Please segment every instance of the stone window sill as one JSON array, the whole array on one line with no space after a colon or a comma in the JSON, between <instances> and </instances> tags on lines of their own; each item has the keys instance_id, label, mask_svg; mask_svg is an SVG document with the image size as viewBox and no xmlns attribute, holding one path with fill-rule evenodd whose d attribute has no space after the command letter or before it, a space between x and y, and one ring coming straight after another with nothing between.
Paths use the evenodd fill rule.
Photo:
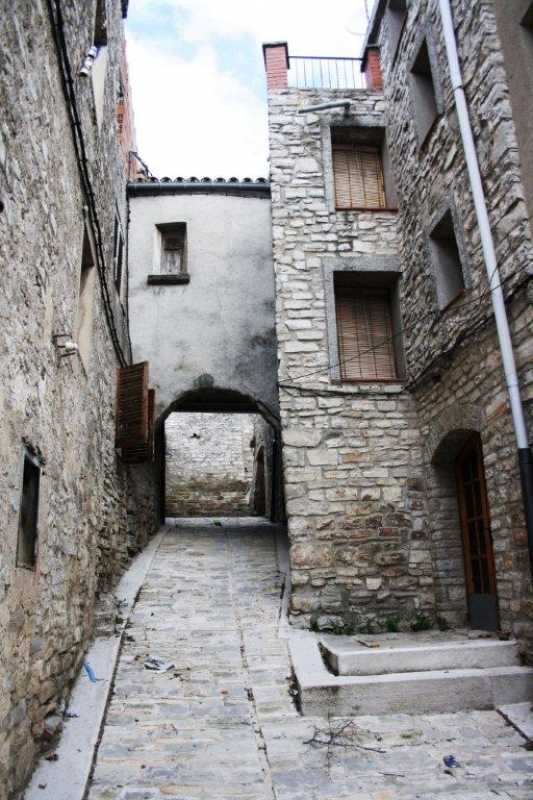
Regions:
<instances>
[{"instance_id":1,"label":"stone window sill","mask_svg":"<svg viewBox=\"0 0 533 800\"><path fill-rule=\"evenodd\" d=\"M154 274L148 275L147 282L150 285L171 285L188 284L190 281L190 275L186 273L181 274Z\"/></svg>"}]
</instances>

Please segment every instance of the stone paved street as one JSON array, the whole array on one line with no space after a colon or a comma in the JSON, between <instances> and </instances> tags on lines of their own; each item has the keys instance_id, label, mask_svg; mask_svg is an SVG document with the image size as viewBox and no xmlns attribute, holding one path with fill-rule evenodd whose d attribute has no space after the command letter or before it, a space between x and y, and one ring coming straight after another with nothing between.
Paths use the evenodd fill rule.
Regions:
<instances>
[{"instance_id":1,"label":"stone paved street","mask_svg":"<svg viewBox=\"0 0 533 800\"><path fill-rule=\"evenodd\" d=\"M278 570L275 528L266 524L254 526L190 523L169 529L158 550L136 605L118 668L114 693L109 707L88 800L274 800L328 800L339 797L354 800L406 800L438 798L460 800L530 800L533 795L533 753L526 751L523 738L496 712L473 712L433 716L360 717L350 724L338 746L326 747L328 726L335 728L341 721L301 717L293 703L286 643L289 634L282 616L283 577ZM173 660L175 667L168 673L154 673L142 664L150 653ZM453 753L463 766L450 775L441 759ZM318 747L307 743L315 735Z\"/></svg>"}]
</instances>

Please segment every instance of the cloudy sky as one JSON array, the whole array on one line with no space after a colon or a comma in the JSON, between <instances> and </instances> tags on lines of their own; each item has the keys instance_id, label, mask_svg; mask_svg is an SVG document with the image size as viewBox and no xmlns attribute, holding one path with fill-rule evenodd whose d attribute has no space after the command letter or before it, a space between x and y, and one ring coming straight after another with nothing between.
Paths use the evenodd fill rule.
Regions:
<instances>
[{"instance_id":1,"label":"cloudy sky","mask_svg":"<svg viewBox=\"0 0 533 800\"><path fill-rule=\"evenodd\" d=\"M372 8L373 0L135 0L130 3L127 24L128 55L139 153L157 177L170 176L251 177L268 176L265 78L261 43L287 40L291 55L359 56L366 23L366 9Z\"/></svg>"}]
</instances>

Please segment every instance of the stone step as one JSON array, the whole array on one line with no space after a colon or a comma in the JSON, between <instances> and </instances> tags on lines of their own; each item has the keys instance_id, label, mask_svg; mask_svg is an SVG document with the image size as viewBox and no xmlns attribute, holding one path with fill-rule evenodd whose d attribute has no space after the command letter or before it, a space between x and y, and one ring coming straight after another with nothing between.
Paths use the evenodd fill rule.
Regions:
<instances>
[{"instance_id":1,"label":"stone step","mask_svg":"<svg viewBox=\"0 0 533 800\"><path fill-rule=\"evenodd\" d=\"M342 676L329 672L322 658L316 637L302 635L290 639L289 647L299 693L302 715L307 716L330 716L375 715L391 713L450 713L468 709L488 710L507 703L530 702L533 698L533 668L512 665L481 668L468 668L391 673L376 675Z\"/></svg>"},{"instance_id":2,"label":"stone step","mask_svg":"<svg viewBox=\"0 0 533 800\"><path fill-rule=\"evenodd\" d=\"M337 675L378 675L392 672L396 673L456 669L475 669L521 665L517 643L513 641L501 641L493 639L472 641L466 638L444 642L430 643L420 643L415 640L410 642L407 637L385 642L379 637L373 640L380 645L376 647L366 646L354 637L346 637L322 636L321 646L324 657L331 670Z\"/></svg>"}]
</instances>

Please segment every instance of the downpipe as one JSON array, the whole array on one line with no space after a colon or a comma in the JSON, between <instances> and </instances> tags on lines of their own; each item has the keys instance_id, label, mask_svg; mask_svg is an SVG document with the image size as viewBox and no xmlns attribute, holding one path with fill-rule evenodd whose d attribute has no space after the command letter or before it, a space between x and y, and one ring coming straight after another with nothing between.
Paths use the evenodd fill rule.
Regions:
<instances>
[{"instance_id":1,"label":"downpipe","mask_svg":"<svg viewBox=\"0 0 533 800\"><path fill-rule=\"evenodd\" d=\"M439 7L443 28L448 62L466 163L470 180L490 289L496 325L512 416L518 453L526 526L531 577L533 581L533 459L527 432L514 354L494 243L491 231L487 208L463 84L459 61L450 0L439 0Z\"/></svg>"}]
</instances>

